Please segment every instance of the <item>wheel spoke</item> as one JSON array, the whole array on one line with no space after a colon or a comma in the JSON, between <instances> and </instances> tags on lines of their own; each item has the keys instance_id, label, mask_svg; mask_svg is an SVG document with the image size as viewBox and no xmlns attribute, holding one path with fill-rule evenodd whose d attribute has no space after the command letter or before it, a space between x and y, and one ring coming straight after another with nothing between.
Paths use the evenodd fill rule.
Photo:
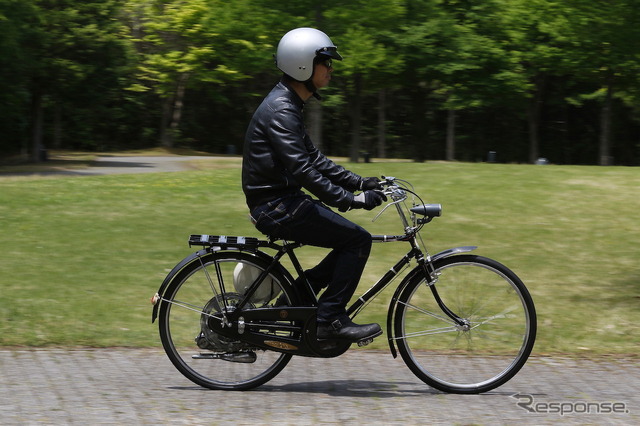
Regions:
<instances>
[{"instance_id":1,"label":"wheel spoke","mask_svg":"<svg viewBox=\"0 0 640 426\"><path fill-rule=\"evenodd\" d=\"M400 301L399 304L400 304L417 311L429 316L436 318L444 322L451 324L456 324L453 320L447 317L435 313L419 307L411 304Z\"/></svg>"},{"instance_id":2,"label":"wheel spoke","mask_svg":"<svg viewBox=\"0 0 640 426\"><path fill-rule=\"evenodd\" d=\"M403 336L395 337L394 340L402 340L414 337L444 333L459 332L458 327L442 327L444 328L426 330L408 333L404 334Z\"/></svg>"},{"instance_id":3,"label":"wheel spoke","mask_svg":"<svg viewBox=\"0 0 640 426\"><path fill-rule=\"evenodd\" d=\"M471 329L474 329L482 325L492 322L497 319L514 319L518 317L515 315L510 315L512 316L506 315L511 312L512 312L517 308L509 308L498 314L490 316L485 318L481 321L480 322L476 322Z\"/></svg>"},{"instance_id":4,"label":"wheel spoke","mask_svg":"<svg viewBox=\"0 0 640 426\"><path fill-rule=\"evenodd\" d=\"M204 312L202 307L194 305L188 303L175 300L170 300L163 298L159 298L164 302L187 309L191 311L196 312L204 316L218 319L222 321L224 315L216 313L212 314L213 313Z\"/></svg>"}]
</instances>

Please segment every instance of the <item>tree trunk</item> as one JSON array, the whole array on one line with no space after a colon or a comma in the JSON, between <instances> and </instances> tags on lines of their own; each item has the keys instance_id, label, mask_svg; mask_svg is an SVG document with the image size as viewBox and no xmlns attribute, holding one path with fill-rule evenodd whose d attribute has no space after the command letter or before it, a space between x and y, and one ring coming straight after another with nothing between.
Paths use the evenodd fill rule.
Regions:
<instances>
[{"instance_id":1,"label":"tree trunk","mask_svg":"<svg viewBox=\"0 0 640 426\"><path fill-rule=\"evenodd\" d=\"M529 141L529 163L534 164L539 157L539 128L540 114L543 96L545 81L545 76L539 75L534 78L534 92L529 104L528 113Z\"/></svg>"},{"instance_id":2,"label":"tree trunk","mask_svg":"<svg viewBox=\"0 0 640 426\"><path fill-rule=\"evenodd\" d=\"M611 122L612 110L613 88L613 77L610 71L606 81L606 93L604 102L601 113L601 124L599 150L599 165L604 166L609 166L613 164L613 159L610 154L611 144Z\"/></svg>"},{"instance_id":3,"label":"tree trunk","mask_svg":"<svg viewBox=\"0 0 640 426\"><path fill-rule=\"evenodd\" d=\"M172 114L172 97L167 98L163 99L162 110L161 122L160 127L160 146L169 148L173 147L173 139L170 133L169 128L170 118Z\"/></svg>"},{"instance_id":4,"label":"tree trunk","mask_svg":"<svg viewBox=\"0 0 640 426\"><path fill-rule=\"evenodd\" d=\"M457 115L455 109L449 109L447 117L447 124L446 147L446 161L455 161L455 144L456 138L455 131L456 121Z\"/></svg>"},{"instance_id":5,"label":"tree trunk","mask_svg":"<svg viewBox=\"0 0 640 426\"><path fill-rule=\"evenodd\" d=\"M352 117L351 128L351 137L350 160L352 162L358 162L361 140L360 132L361 126L361 84L362 79L361 75L357 73L354 77L354 89L350 100Z\"/></svg>"},{"instance_id":6,"label":"tree trunk","mask_svg":"<svg viewBox=\"0 0 640 426\"><path fill-rule=\"evenodd\" d=\"M378 149L377 156L380 158L386 158L386 93L384 89L379 90L378 120Z\"/></svg>"},{"instance_id":7,"label":"tree trunk","mask_svg":"<svg viewBox=\"0 0 640 426\"><path fill-rule=\"evenodd\" d=\"M539 121L539 115L535 111L537 108L532 101L528 112L529 142L529 163L534 164L539 157L539 135L538 131Z\"/></svg>"},{"instance_id":8,"label":"tree trunk","mask_svg":"<svg viewBox=\"0 0 640 426\"><path fill-rule=\"evenodd\" d=\"M32 106L31 117L32 121L31 136L31 146L30 159L34 162L40 162L41 158L41 152L44 148L43 143L43 118L44 114L43 109L43 96L38 90L33 94L32 101Z\"/></svg>"},{"instance_id":9,"label":"tree trunk","mask_svg":"<svg viewBox=\"0 0 640 426\"><path fill-rule=\"evenodd\" d=\"M412 137L410 141L410 154L415 162L423 162L426 160L429 141L429 119L431 115L429 108L429 104L428 99L429 93L419 90L415 90L412 96L413 116L411 127L411 131Z\"/></svg>"},{"instance_id":10,"label":"tree trunk","mask_svg":"<svg viewBox=\"0 0 640 426\"><path fill-rule=\"evenodd\" d=\"M62 136L63 132L62 125L62 109L59 102L56 102L56 105L54 107L54 116L53 139L53 148L58 149L62 149Z\"/></svg>"},{"instance_id":11,"label":"tree trunk","mask_svg":"<svg viewBox=\"0 0 640 426\"><path fill-rule=\"evenodd\" d=\"M187 82L189 78L188 73L184 73L179 76L175 92L173 96L166 99L163 105L163 112L161 134L160 139L162 147L170 148L174 147L176 137L178 136L179 129L184 103L184 96Z\"/></svg>"},{"instance_id":12,"label":"tree trunk","mask_svg":"<svg viewBox=\"0 0 640 426\"><path fill-rule=\"evenodd\" d=\"M189 76L186 72L180 76L178 83L175 97L174 101L172 118L170 126L171 132L174 139L177 135L182 114L184 103L184 97L186 86Z\"/></svg>"}]
</instances>

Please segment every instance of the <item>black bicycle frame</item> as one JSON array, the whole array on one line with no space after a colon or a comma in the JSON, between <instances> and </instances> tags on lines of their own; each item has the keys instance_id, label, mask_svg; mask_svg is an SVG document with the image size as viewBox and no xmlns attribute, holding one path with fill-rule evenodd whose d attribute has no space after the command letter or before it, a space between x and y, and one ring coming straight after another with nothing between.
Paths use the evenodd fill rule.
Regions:
<instances>
[{"instance_id":1,"label":"black bicycle frame","mask_svg":"<svg viewBox=\"0 0 640 426\"><path fill-rule=\"evenodd\" d=\"M222 313L222 317L212 316L210 320L212 329L227 337L239 339L269 349L309 356L336 356L342 353L348 348L349 344L340 344L334 347L319 349L315 340L315 326L315 317L318 302L317 297L306 277L303 268L293 250L303 245L285 242L281 244L259 240L251 244L229 243L221 248L233 248L256 253L259 246L275 249L276 253L269 264L249 287L238 304ZM437 277L431 259L425 257L418 245L414 233L394 236L380 235L371 236L374 242L388 242L405 241L410 243L411 249L369 289L347 308L347 313L352 319L374 298L382 291L399 275L412 259L416 259L425 280L441 310L459 325L464 325L464 321L446 306L437 292L436 285ZM287 254L299 277L292 286L303 306L283 307L255 308L245 309L264 279L280 265L280 261ZM400 284L392 299L387 322L389 344L392 354L396 358L396 352L393 343L392 312L398 297L404 285ZM309 339L299 339L274 334L277 331L303 333ZM283 319L301 324L301 326L282 324ZM275 332L271 335L252 330L252 326L254 330L263 329ZM224 305L229 307L225 296ZM218 273L219 283L221 278Z\"/></svg>"}]
</instances>

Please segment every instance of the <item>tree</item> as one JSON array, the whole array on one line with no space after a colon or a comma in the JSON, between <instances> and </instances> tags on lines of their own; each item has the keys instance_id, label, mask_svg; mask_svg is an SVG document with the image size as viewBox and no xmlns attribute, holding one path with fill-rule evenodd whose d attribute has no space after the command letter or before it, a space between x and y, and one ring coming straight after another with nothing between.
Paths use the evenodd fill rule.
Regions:
<instances>
[{"instance_id":1,"label":"tree","mask_svg":"<svg viewBox=\"0 0 640 426\"><path fill-rule=\"evenodd\" d=\"M572 56L576 79L596 82L593 92L575 96L573 101L580 104L585 100L598 99L601 103L599 148L598 161L600 165L613 165L612 151L612 117L615 99L624 87L638 87L638 75L640 71L640 53L637 48L640 44L640 14L636 2L629 0L613 2L602 0L595 0L590 2L570 1L572 8L571 23L573 47L574 54ZM624 93L619 94L624 99Z\"/></svg>"},{"instance_id":2,"label":"tree","mask_svg":"<svg viewBox=\"0 0 640 426\"><path fill-rule=\"evenodd\" d=\"M378 0L352 1L348 8L343 5L333 7L324 11L328 30L332 35L334 42L338 44L345 61L337 65L340 78L346 81L345 88L348 101L348 109L351 123L350 161L357 162L360 154L363 98L367 94L375 94L380 90L390 85L389 81L397 75L402 66L402 58L394 47L388 30L404 15L405 8L400 1Z\"/></svg>"},{"instance_id":3,"label":"tree","mask_svg":"<svg viewBox=\"0 0 640 426\"><path fill-rule=\"evenodd\" d=\"M123 62L126 62L126 43L121 40L121 26L117 16L119 4L116 0L90 1L56 1L35 0L3 3L16 12L9 20L20 33L13 39L16 61L14 74L9 92L13 95L14 105L26 119L22 120L30 129L29 144L20 141L28 139L21 136L16 142L23 146L22 152L29 151L33 161L40 161L44 143L45 111L54 111L56 134L61 138L63 123L71 125L81 118L85 121L76 127L76 131L82 129L83 135L75 135L86 143L94 136L92 131L106 121L104 115L98 116L101 108L110 101L114 84L121 76ZM79 117L81 111L88 114L84 117ZM91 104L91 111L87 109L86 104Z\"/></svg>"},{"instance_id":4,"label":"tree","mask_svg":"<svg viewBox=\"0 0 640 426\"><path fill-rule=\"evenodd\" d=\"M436 126L435 119L439 110L447 111L445 158L452 161L456 156L456 125L459 111L483 107L496 101L495 93L505 93L505 85L511 84L511 78L506 78L509 64L504 61L504 52L494 38L495 32L487 31L486 24L495 13L495 5L489 1L478 5L470 2L453 0L447 1L424 0L411 2L405 24L395 36L398 44L404 55L406 63L402 80L409 91L408 98L413 110L410 114L412 125L412 140L416 143L413 157L420 161L427 157L427 147L434 146L433 150L440 151L437 143L430 142Z\"/></svg>"},{"instance_id":5,"label":"tree","mask_svg":"<svg viewBox=\"0 0 640 426\"><path fill-rule=\"evenodd\" d=\"M140 56L137 78L138 82L131 86L130 90L144 92L151 91L159 97L162 103L162 121L160 135L161 146L172 147L179 132L179 127L183 109L186 90L202 88L206 86L232 84L248 79L251 73L256 73L255 64L270 46L269 39L263 32L268 24L247 0L229 2L218 0L185 0L163 1L129 0L127 7L131 31Z\"/></svg>"},{"instance_id":6,"label":"tree","mask_svg":"<svg viewBox=\"0 0 640 426\"><path fill-rule=\"evenodd\" d=\"M204 43L202 39L210 29L203 25L210 12L206 1L177 1L169 2L133 0L127 4L127 13L133 38L139 53L138 82L128 88L133 91L144 92L152 90L161 100L160 145L167 147L172 147L179 128L186 88L187 84L194 74L206 74L204 66L212 60L214 53L212 48ZM198 81L206 75L196 75Z\"/></svg>"},{"instance_id":7,"label":"tree","mask_svg":"<svg viewBox=\"0 0 640 426\"><path fill-rule=\"evenodd\" d=\"M313 140L329 155L349 155L354 162L362 150L374 151L377 136L377 156L402 156L417 159L482 160L489 150L499 151L500 161L533 161L541 154L556 162L613 164L637 165L640 158L638 147L640 83L640 11L631 0L611 1L509 0L348 0L324 3L313 0L297 0L275 3L268 0L61 0L0 0L0 155L24 152L37 159L44 148L114 149L128 146L182 145L215 152L238 148L251 113L279 76L271 57L281 36L290 29L303 26L317 27L331 36L346 60L336 63L332 85L323 91L324 102L311 101L305 110Z\"/></svg>"},{"instance_id":8,"label":"tree","mask_svg":"<svg viewBox=\"0 0 640 426\"><path fill-rule=\"evenodd\" d=\"M500 12L495 23L500 28L501 40L513 66L513 71L522 78L519 91L525 96L529 146L528 161L533 164L540 155L540 117L546 94L546 88L551 77L562 77L571 73L571 67L567 61L570 51L567 36L569 32L569 18L573 12L565 3L554 0L500 0Z\"/></svg>"},{"instance_id":9,"label":"tree","mask_svg":"<svg viewBox=\"0 0 640 426\"><path fill-rule=\"evenodd\" d=\"M5 153L15 154L22 151L26 154L28 147L24 142L29 123L26 112L30 99L28 91L29 76L30 70L34 65L35 58L23 47L33 40L34 25L38 20L38 11L33 1L23 0L0 0L0 131L2 135L0 139L0 154Z\"/></svg>"}]
</instances>

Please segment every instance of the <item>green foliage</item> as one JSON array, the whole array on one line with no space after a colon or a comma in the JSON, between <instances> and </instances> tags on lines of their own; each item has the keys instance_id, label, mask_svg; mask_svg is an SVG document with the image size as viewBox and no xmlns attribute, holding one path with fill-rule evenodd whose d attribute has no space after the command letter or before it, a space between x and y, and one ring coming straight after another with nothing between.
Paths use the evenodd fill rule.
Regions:
<instances>
[{"instance_id":1,"label":"green foliage","mask_svg":"<svg viewBox=\"0 0 640 426\"><path fill-rule=\"evenodd\" d=\"M10 85L10 89L2 92L15 95L0 116L13 113L20 116L24 125L21 136L15 135L4 142L8 144L2 151L10 153L27 149L26 137L29 129L34 127L34 107L47 108L56 118L52 127L58 128L53 145L96 147L96 143L108 141L118 133L114 126L106 127L103 122L93 119L85 120L85 116L99 116L111 108L114 103L122 101L122 80L129 69L129 55L128 44L122 39L123 28L118 18L120 2L114 0L81 2L67 1L55 2L27 1L4 1L2 5L12 17L5 22L19 31L5 33L15 53L14 59L7 61L16 69L12 76L3 75L0 79ZM2 66L2 73L9 71Z\"/></svg>"},{"instance_id":2,"label":"green foliage","mask_svg":"<svg viewBox=\"0 0 640 426\"><path fill-rule=\"evenodd\" d=\"M0 113L0 127L3 135L0 139L0 152L14 152L20 148L12 146L10 141L21 140L28 126L28 119L21 107L28 104L29 94L27 89L28 77L34 59L25 53L22 47L33 35L32 24L36 19L37 11L32 1L12 0L1 0L0 6L0 104L2 109Z\"/></svg>"},{"instance_id":3,"label":"green foliage","mask_svg":"<svg viewBox=\"0 0 640 426\"><path fill-rule=\"evenodd\" d=\"M634 1L489 0L478 2L463 0L353 0L324 3L307 0L276 2L265 0L97 0L89 1L1 0L0 9L0 156L35 150L40 120L43 146L110 150L123 147L154 146L169 132L178 144L223 153L230 144L239 148L250 113L278 77L271 56L281 35L298 26L318 27L330 35L346 59L336 64L332 86L326 90L325 123L336 131L324 133L322 146L342 153L351 136L363 134L364 149L372 150L372 135L384 119L389 156L442 159L447 124L442 111L457 110L456 135L460 158L478 158L477 150L498 150L506 161L526 161L527 133L538 128L541 154L558 163L595 163L600 127L610 124L613 134L613 154L620 164L640 165L637 137L640 84L640 13ZM595 124L608 97L612 98L607 107L614 123ZM399 141L409 138L419 145L409 148ZM378 105L380 91L385 91L385 105ZM388 113L379 119L379 106Z\"/></svg>"},{"instance_id":4,"label":"green foliage","mask_svg":"<svg viewBox=\"0 0 640 426\"><path fill-rule=\"evenodd\" d=\"M398 53L390 38L392 34L389 30L401 20L405 13L405 7L402 2L395 0L360 0L351 2L348 6L344 4L335 5L323 11L323 20L326 24L325 32L338 35L333 36L345 60L339 66L340 75L348 79L357 74L364 78L366 88L370 91L387 86L386 79L400 72L403 64L402 55Z\"/></svg>"}]
</instances>

